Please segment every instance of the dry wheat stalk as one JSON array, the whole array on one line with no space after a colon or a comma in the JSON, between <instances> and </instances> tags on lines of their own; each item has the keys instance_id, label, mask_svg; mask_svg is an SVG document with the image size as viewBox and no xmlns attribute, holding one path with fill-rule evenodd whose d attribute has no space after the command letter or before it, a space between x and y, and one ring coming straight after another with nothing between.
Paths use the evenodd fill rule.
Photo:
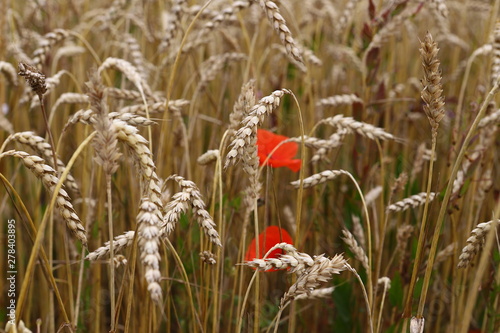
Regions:
<instances>
[{"instance_id":1,"label":"dry wheat stalk","mask_svg":"<svg viewBox=\"0 0 500 333\"><path fill-rule=\"evenodd\" d=\"M403 265L404 265L408 255L408 253L406 249L409 239L413 233L414 227L411 225L406 224L401 226L397 229L397 233L396 237L397 243L395 253L399 253L400 254L399 259L399 271L402 271Z\"/></svg>"},{"instance_id":2,"label":"dry wheat stalk","mask_svg":"<svg viewBox=\"0 0 500 333\"><path fill-rule=\"evenodd\" d=\"M481 175L478 184L476 195L474 199L477 202L481 203L486 197L486 195L492 187L493 186L492 167L493 166L489 166Z\"/></svg>"},{"instance_id":3,"label":"dry wheat stalk","mask_svg":"<svg viewBox=\"0 0 500 333\"><path fill-rule=\"evenodd\" d=\"M457 175L453 183L452 192L454 196L458 195L462 187L465 182L466 175L469 169L475 161L481 159L484 153L493 143L495 137L496 129L495 127L484 127L480 133L479 139L479 143L474 147L472 153L466 155L459 170L458 169Z\"/></svg>"},{"instance_id":4,"label":"dry wheat stalk","mask_svg":"<svg viewBox=\"0 0 500 333\"><path fill-rule=\"evenodd\" d=\"M327 145L318 149L315 153L311 159L311 163L316 163L321 160L325 159L326 155L333 149L338 147L342 144L345 137L348 133L348 131L344 129L339 128L336 133L332 134L327 141Z\"/></svg>"},{"instance_id":5,"label":"dry wheat stalk","mask_svg":"<svg viewBox=\"0 0 500 333\"><path fill-rule=\"evenodd\" d=\"M149 76L149 68L146 64L146 61L140 47L138 42L133 36L129 34L125 34L125 39L124 37L126 48L130 53L130 57L132 58L132 62L138 71L142 78L145 83Z\"/></svg>"},{"instance_id":6,"label":"dry wheat stalk","mask_svg":"<svg viewBox=\"0 0 500 333\"><path fill-rule=\"evenodd\" d=\"M422 318L412 317L410 323L410 333L422 333L424 332L424 328L425 320L422 316Z\"/></svg>"},{"instance_id":7,"label":"dry wheat stalk","mask_svg":"<svg viewBox=\"0 0 500 333\"><path fill-rule=\"evenodd\" d=\"M112 87L106 87L106 92L109 97L118 99L123 100L128 100L141 101L141 97L140 93L134 90L130 90Z\"/></svg>"},{"instance_id":8,"label":"dry wheat stalk","mask_svg":"<svg viewBox=\"0 0 500 333\"><path fill-rule=\"evenodd\" d=\"M365 235L363 228L361 225L360 218L356 215L352 215L351 218L352 218L353 228L353 233L356 238L358 241L360 246L364 249L366 248L366 244Z\"/></svg>"},{"instance_id":9,"label":"dry wheat stalk","mask_svg":"<svg viewBox=\"0 0 500 333\"><path fill-rule=\"evenodd\" d=\"M39 43L38 48L34 51L32 59L32 64L36 67L41 68L45 61L49 50L53 48L56 44L64 40L69 36L69 31L62 29L56 29L52 32L45 34Z\"/></svg>"},{"instance_id":10,"label":"dry wheat stalk","mask_svg":"<svg viewBox=\"0 0 500 333\"><path fill-rule=\"evenodd\" d=\"M293 235L295 233L296 229L296 223L295 216L293 212L291 207L289 205L285 205L283 208L283 215L284 219L289 227Z\"/></svg>"},{"instance_id":11,"label":"dry wheat stalk","mask_svg":"<svg viewBox=\"0 0 500 333\"><path fill-rule=\"evenodd\" d=\"M208 251L204 251L199 254L200 256L201 261L209 265L214 265L217 263L215 257L215 256L212 252Z\"/></svg>"},{"instance_id":12,"label":"dry wheat stalk","mask_svg":"<svg viewBox=\"0 0 500 333\"><path fill-rule=\"evenodd\" d=\"M58 64L59 60L64 57L71 57L83 54L87 50L83 47L74 45L67 45L59 48L54 55L54 58L52 62L55 64Z\"/></svg>"},{"instance_id":13,"label":"dry wheat stalk","mask_svg":"<svg viewBox=\"0 0 500 333\"><path fill-rule=\"evenodd\" d=\"M417 12L420 10L419 6L415 6L411 7L407 7L398 14L393 16L373 37L370 43L366 49L364 55L363 64L366 64L366 58L369 53L374 49L382 47L384 43L386 43L389 38L401 30L400 28L403 23Z\"/></svg>"},{"instance_id":14,"label":"dry wheat stalk","mask_svg":"<svg viewBox=\"0 0 500 333\"><path fill-rule=\"evenodd\" d=\"M0 61L0 72L3 73L8 80L12 85L17 86L18 82L16 70L14 66L9 63L4 61Z\"/></svg>"},{"instance_id":15,"label":"dry wheat stalk","mask_svg":"<svg viewBox=\"0 0 500 333\"><path fill-rule=\"evenodd\" d=\"M303 138L305 146L309 148L317 149L326 148L334 148L340 146L340 143L334 143L332 144L329 140L319 139L315 137L303 136L305 137L293 137L286 140L286 142L290 142L301 143ZM331 146L333 145L334 147Z\"/></svg>"},{"instance_id":16,"label":"dry wheat stalk","mask_svg":"<svg viewBox=\"0 0 500 333\"><path fill-rule=\"evenodd\" d=\"M109 68L113 68L121 72L136 86L139 91L144 93L149 96L153 95L151 89L147 83L143 80L139 72L136 67L126 60L112 57L108 57L102 64L98 69L98 75L101 76L103 71Z\"/></svg>"},{"instance_id":17,"label":"dry wheat stalk","mask_svg":"<svg viewBox=\"0 0 500 333\"><path fill-rule=\"evenodd\" d=\"M340 34L342 34L348 25L349 21L352 20L355 15L353 13L357 4L359 3L359 0L349 0L345 5L342 14L338 19L338 23L336 27L335 26L335 31Z\"/></svg>"},{"instance_id":18,"label":"dry wheat stalk","mask_svg":"<svg viewBox=\"0 0 500 333\"><path fill-rule=\"evenodd\" d=\"M408 182L408 174L405 172L401 172L401 173L395 180L392 186L391 187L391 195L393 195L398 192L403 190Z\"/></svg>"},{"instance_id":19,"label":"dry wheat stalk","mask_svg":"<svg viewBox=\"0 0 500 333\"><path fill-rule=\"evenodd\" d=\"M4 148L10 141L15 141L28 146L44 158L47 163L53 167L53 152L52 148L48 142L42 137L35 135L35 133L30 131L25 132L18 132L9 136L3 144ZM65 184L68 188L76 194L80 193L79 187L72 175L68 173ZM65 165L58 157L57 162L57 168L60 173L64 172L65 169Z\"/></svg>"},{"instance_id":20,"label":"dry wheat stalk","mask_svg":"<svg viewBox=\"0 0 500 333\"><path fill-rule=\"evenodd\" d=\"M51 93L53 89L60 84L62 75L69 74L69 72L65 70L61 70L51 77L45 79L46 89L45 95ZM36 96L34 96L34 91L30 90L25 90L23 94L24 94L19 103L22 104L26 103L31 100L30 109L40 107L40 99Z\"/></svg>"},{"instance_id":21,"label":"dry wheat stalk","mask_svg":"<svg viewBox=\"0 0 500 333\"><path fill-rule=\"evenodd\" d=\"M160 236L161 214L157 206L146 198L142 198L139 211L137 218L138 228L138 242L140 250L140 254L141 260L145 268L145 278L148 283L148 290L153 301L158 304L161 304L162 295L162 291L159 283L161 278L160 267L160 255L159 250Z\"/></svg>"},{"instance_id":22,"label":"dry wheat stalk","mask_svg":"<svg viewBox=\"0 0 500 333\"><path fill-rule=\"evenodd\" d=\"M296 281L283 296L280 302L280 307L282 307L289 301L302 294L308 294L313 290L318 288L321 284L330 280L333 274L338 274L347 269L346 262L342 255L338 254L331 259L326 258L322 255L314 257L314 262L312 266L304 270L304 272L298 277Z\"/></svg>"},{"instance_id":23,"label":"dry wheat stalk","mask_svg":"<svg viewBox=\"0 0 500 333\"><path fill-rule=\"evenodd\" d=\"M179 29L180 21L182 12L182 8L186 1L184 0L174 0L169 14L170 14L167 20L164 34L161 38L161 42L159 46L159 51L162 52L166 51L169 48Z\"/></svg>"},{"instance_id":24,"label":"dry wheat stalk","mask_svg":"<svg viewBox=\"0 0 500 333\"><path fill-rule=\"evenodd\" d=\"M9 320L8 320L5 327L5 332L9 332L26 333L33 333L32 330L28 329L25 325L23 321L24 320L20 320L17 326L17 327Z\"/></svg>"},{"instance_id":25,"label":"dry wheat stalk","mask_svg":"<svg viewBox=\"0 0 500 333\"><path fill-rule=\"evenodd\" d=\"M119 120L124 122L132 126L149 126L155 123L154 122L144 117L129 113L123 113L111 112L108 117L112 120ZM75 113L68 121L63 130L66 131L68 126L73 125L77 123L81 123L89 125L96 123L96 118L94 112L90 109L85 110L80 110Z\"/></svg>"},{"instance_id":26,"label":"dry wheat stalk","mask_svg":"<svg viewBox=\"0 0 500 333\"><path fill-rule=\"evenodd\" d=\"M496 228L498 224L498 221L492 220L491 221L480 223L472 230L471 235L467 240L467 244L462 250L461 254L459 258L458 268L464 268L468 267L470 263L482 247L484 244L487 235L491 228Z\"/></svg>"},{"instance_id":27,"label":"dry wheat stalk","mask_svg":"<svg viewBox=\"0 0 500 333\"><path fill-rule=\"evenodd\" d=\"M65 70L61 70L51 77L45 79L45 94L49 94L54 88L60 84L62 76L66 74L69 75L71 74ZM33 96L33 93L37 93L32 90L25 90L24 95L21 99L19 103L22 104L26 103L31 100L30 109L40 106L40 100L37 96Z\"/></svg>"},{"instance_id":28,"label":"dry wheat stalk","mask_svg":"<svg viewBox=\"0 0 500 333\"><path fill-rule=\"evenodd\" d=\"M284 45L288 54L299 63L303 64L303 60L301 55L301 51L298 47L287 25L285 19L281 15L278 7L274 1L268 0L259 0L259 5L264 11L270 23L273 28L278 34L281 41Z\"/></svg>"},{"instance_id":29,"label":"dry wheat stalk","mask_svg":"<svg viewBox=\"0 0 500 333\"><path fill-rule=\"evenodd\" d=\"M19 63L18 67L19 75L24 77L29 85L32 91L37 94L40 98L47 92L46 79L45 75L44 75L34 67L24 63Z\"/></svg>"},{"instance_id":30,"label":"dry wheat stalk","mask_svg":"<svg viewBox=\"0 0 500 333\"><path fill-rule=\"evenodd\" d=\"M383 187L381 186L376 186L366 193L365 198L365 202L367 206L368 206L375 202L375 201L380 195L383 191Z\"/></svg>"},{"instance_id":31,"label":"dry wheat stalk","mask_svg":"<svg viewBox=\"0 0 500 333\"><path fill-rule=\"evenodd\" d=\"M369 138L373 140L379 139L380 140L393 140L396 138L391 134L386 132L381 128L373 126L373 125L361 122L355 120L351 117L345 117L340 114L333 117L331 117L321 120L320 123L328 124L328 125L347 130L350 133L355 132L365 137Z\"/></svg>"},{"instance_id":32,"label":"dry wheat stalk","mask_svg":"<svg viewBox=\"0 0 500 333\"><path fill-rule=\"evenodd\" d=\"M234 105L233 110L229 117L230 122L229 129L232 131L236 131L243 118L248 114L250 109L254 106L256 101L255 96L255 80L250 80L242 86L240 94L237 100Z\"/></svg>"},{"instance_id":33,"label":"dry wheat stalk","mask_svg":"<svg viewBox=\"0 0 500 333\"><path fill-rule=\"evenodd\" d=\"M116 236L113 241L113 247L115 253L120 251L131 245L135 236L135 231L127 231L122 235ZM95 261L100 259L105 256L110 252L110 243L108 240L103 246L88 254L85 258L86 259L91 261Z\"/></svg>"},{"instance_id":34,"label":"dry wheat stalk","mask_svg":"<svg viewBox=\"0 0 500 333\"><path fill-rule=\"evenodd\" d=\"M500 20L497 20L494 28L493 35L493 44L492 42L493 50L493 55L491 73L491 86L495 86L494 85L500 75Z\"/></svg>"},{"instance_id":35,"label":"dry wheat stalk","mask_svg":"<svg viewBox=\"0 0 500 333\"><path fill-rule=\"evenodd\" d=\"M315 174L303 180L303 188L309 188L333 179L340 175L344 174L345 175L349 175L349 172L348 172L344 170L327 170L316 174ZM291 185L295 187L296 188L300 188L301 184L300 180L295 181L291 182Z\"/></svg>"},{"instance_id":36,"label":"dry wheat stalk","mask_svg":"<svg viewBox=\"0 0 500 333\"><path fill-rule=\"evenodd\" d=\"M308 293L301 294L297 296L295 296L294 300L313 299L327 298L331 296L332 292L334 291L336 287L329 287L325 288L322 288L313 290Z\"/></svg>"},{"instance_id":37,"label":"dry wheat stalk","mask_svg":"<svg viewBox=\"0 0 500 333\"><path fill-rule=\"evenodd\" d=\"M230 63L244 60L248 58L247 54L233 52L231 53L225 53L221 55L215 55L209 58L201 64L200 69L200 81L198 82L197 89L201 90L205 89L209 82L215 80L216 76L224 67Z\"/></svg>"},{"instance_id":38,"label":"dry wheat stalk","mask_svg":"<svg viewBox=\"0 0 500 333\"><path fill-rule=\"evenodd\" d=\"M365 71L365 67L362 60L358 56L357 52L353 48L345 46L346 45L336 44L328 47L328 51L339 63L343 63L347 61L352 64L359 73L363 73Z\"/></svg>"},{"instance_id":39,"label":"dry wheat stalk","mask_svg":"<svg viewBox=\"0 0 500 333\"><path fill-rule=\"evenodd\" d=\"M263 122L265 116L271 114L279 105L284 94L291 93L289 90L285 89L275 91L270 95L263 98L249 110L248 114L241 122L243 126L236 132L234 141L229 145L232 147L226 157L225 169L226 168L237 161L235 160L244 158L246 152L250 147L255 147L257 126Z\"/></svg>"},{"instance_id":40,"label":"dry wheat stalk","mask_svg":"<svg viewBox=\"0 0 500 333\"><path fill-rule=\"evenodd\" d=\"M87 93L93 115L95 120L92 124L96 132L96 136L94 137L93 144L96 154L94 158L97 164L99 164L107 175L111 175L116 172L119 166L118 161L121 155L118 149L118 142L116 128L112 126L112 121L109 116L108 107L106 102L107 98L104 92L104 85L99 80L97 76L94 74L90 76L90 81L86 83Z\"/></svg>"},{"instance_id":41,"label":"dry wheat stalk","mask_svg":"<svg viewBox=\"0 0 500 333\"><path fill-rule=\"evenodd\" d=\"M0 129L2 129L7 132L7 133L12 134L14 133L14 129L12 123L5 117L4 113L5 108L4 110L0 111Z\"/></svg>"},{"instance_id":42,"label":"dry wheat stalk","mask_svg":"<svg viewBox=\"0 0 500 333\"><path fill-rule=\"evenodd\" d=\"M316 106L319 107L331 106L335 107L341 105L350 105L356 103L363 103L363 100L357 96L353 94L345 94L343 95L336 95L321 99L316 103Z\"/></svg>"},{"instance_id":43,"label":"dry wheat stalk","mask_svg":"<svg viewBox=\"0 0 500 333\"><path fill-rule=\"evenodd\" d=\"M432 0L432 4L434 5L436 9L442 17L442 18L446 19L447 18L449 13L445 0Z\"/></svg>"},{"instance_id":44,"label":"dry wheat stalk","mask_svg":"<svg viewBox=\"0 0 500 333\"><path fill-rule=\"evenodd\" d=\"M182 108L190 103L188 100L180 99L178 100L170 100L168 103L168 111L174 114L179 113ZM121 108L118 113L127 113L145 115L146 111L146 106L143 104L137 104L139 105L134 105ZM161 101L157 102L148 105L148 110L150 113L161 113L166 111L166 101Z\"/></svg>"},{"instance_id":45,"label":"dry wheat stalk","mask_svg":"<svg viewBox=\"0 0 500 333\"><path fill-rule=\"evenodd\" d=\"M422 80L423 87L421 95L422 99L425 103L424 110L432 127L433 133L437 131L440 122L445 115L444 104L444 98L442 95L443 90L441 84L441 72L439 68L440 62L437 56L439 49L433 39L431 34L428 32L425 37L423 42L421 42L421 48L419 49L421 56L422 64L424 71L424 77Z\"/></svg>"},{"instance_id":46,"label":"dry wheat stalk","mask_svg":"<svg viewBox=\"0 0 500 333\"><path fill-rule=\"evenodd\" d=\"M436 193L432 192L431 191L428 197L426 192L421 192L421 193L414 195L392 204L387 207L387 210L397 212L404 211L410 208L414 208L424 204L424 202L425 204L427 197L430 203L435 197Z\"/></svg>"},{"instance_id":47,"label":"dry wheat stalk","mask_svg":"<svg viewBox=\"0 0 500 333\"><path fill-rule=\"evenodd\" d=\"M368 258L364 250L361 246L358 245L358 243L351 232L347 229L343 229L342 232L344 236L342 239L346 244L354 255L356 259L360 261L362 265L368 273L369 269Z\"/></svg>"},{"instance_id":48,"label":"dry wheat stalk","mask_svg":"<svg viewBox=\"0 0 500 333\"><path fill-rule=\"evenodd\" d=\"M216 225L208 212L205 208L205 204L202 198L201 193L194 182L187 180L180 176L172 175L167 179L173 179L178 183L182 191L175 194L165 209L166 213L163 220L163 227L168 235L170 234L179 220L181 215L186 213L189 206L191 207L194 215L200 227L209 238L211 242L219 246L222 246L222 244L217 230L215 229Z\"/></svg>"},{"instance_id":49,"label":"dry wheat stalk","mask_svg":"<svg viewBox=\"0 0 500 333\"><path fill-rule=\"evenodd\" d=\"M500 123L500 109L499 109L481 119L478 125L479 130L480 129L496 125ZM500 56L499 58L499 75L500 73Z\"/></svg>"},{"instance_id":50,"label":"dry wheat stalk","mask_svg":"<svg viewBox=\"0 0 500 333\"><path fill-rule=\"evenodd\" d=\"M454 252L457 244L455 243L451 243L442 250L437 253L436 258L434 264L435 265L445 261L446 259L452 255L453 255ZM425 267L427 266L427 263L426 263L422 266Z\"/></svg>"},{"instance_id":51,"label":"dry wheat stalk","mask_svg":"<svg viewBox=\"0 0 500 333\"><path fill-rule=\"evenodd\" d=\"M273 51L276 51L281 55L286 58L299 70L303 73L307 73L307 68L304 63L299 62L288 53L286 48L284 45L280 44L273 43L271 46L271 50L275 53L277 53ZM303 55L303 51L301 49L301 55ZM297 47L299 47L298 44Z\"/></svg>"},{"instance_id":52,"label":"dry wheat stalk","mask_svg":"<svg viewBox=\"0 0 500 333\"><path fill-rule=\"evenodd\" d=\"M420 173L422 171L425 159L424 156L426 153L426 145L427 144L423 143L418 146L416 154L414 158L410 179L412 181L415 179L416 175Z\"/></svg>"},{"instance_id":53,"label":"dry wheat stalk","mask_svg":"<svg viewBox=\"0 0 500 333\"><path fill-rule=\"evenodd\" d=\"M67 92L60 95L54 104L51 110L51 114L53 114L61 104L87 104L89 103L89 99L87 95L78 93Z\"/></svg>"},{"instance_id":54,"label":"dry wheat stalk","mask_svg":"<svg viewBox=\"0 0 500 333\"><path fill-rule=\"evenodd\" d=\"M112 124L113 130L116 131L118 139L126 143L132 153L138 165L141 187L143 196L148 198L151 202L155 203L160 211L164 210L161 200L161 191L159 185L159 180L155 171L156 167L152 159L152 154L148 146L148 142L144 137L139 134L137 129L121 120L113 119Z\"/></svg>"},{"instance_id":55,"label":"dry wheat stalk","mask_svg":"<svg viewBox=\"0 0 500 333\"><path fill-rule=\"evenodd\" d=\"M243 1L240 0L232 2L230 6L225 8L219 12L210 13L211 18L204 25L201 29L199 33L197 38L201 38L221 25L225 21L230 21L236 19L236 14L242 10L249 7L251 4L251 2L247 0Z\"/></svg>"},{"instance_id":56,"label":"dry wheat stalk","mask_svg":"<svg viewBox=\"0 0 500 333\"><path fill-rule=\"evenodd\" d=\"M307 268L314 265L314 260L312 257L305 253L298 252L291 244L283 243L275 244L268 252L270 253L276 249L282 249L287 254L280 255L280 258L270 258L260 259L254 258L253 260L245 262L244 265L255 268L261 271L267 271L271 269L288 269L290 273L302 274Z\"/></svg>"},{"instance_id":57,"label":"dry wheat stalk","mask_svg":"<svg viewBox=\"0 0 500 333\"><path fill-rule=\"evenodd\" d=\"M215 162L220 156L219 150L217 149L213 150L209 150L197 158L197 163L201 165L206 165Z\"/></svg>"},{"instance_id":58,"label":"dry wheat stalk","mask_svg":"<svg viewBox=\"0 0 500 333\"><path fill-rule=\"evenodd\" d=\"M25 166L33 172L40 179L51 195L52 195L59 180L54 169L45 163L43 159L37 156L31 155L25 152L11 150L0 154L0 159L6 156L12 156L20 158ZM85 247L87 243L86 232L81 222L72 205L71 200L66 191L62 188L60 188L57 194L56 205L57 209L69 228L77 238L81 241Z\"/></svg>"}]
</instances>

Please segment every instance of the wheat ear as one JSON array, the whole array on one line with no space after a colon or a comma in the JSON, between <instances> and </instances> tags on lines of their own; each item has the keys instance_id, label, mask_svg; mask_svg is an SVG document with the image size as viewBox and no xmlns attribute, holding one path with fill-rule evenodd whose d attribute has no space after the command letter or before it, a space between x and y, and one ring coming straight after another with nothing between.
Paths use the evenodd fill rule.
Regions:
<instances>
[{"instance_id":1,"label":"wheat ear","mask_svg":"<svg viewBox=\"0 0 500 333\"><path fill-rule=\"evenodd\" d=\"M357 121L350 117L345 117L340 114L335 116L324 119L319 123L329 124L328 125L347 130L350 133L355 132L363 136L373 140L379 139L380 140L392 140L396 139L393 135L387 132L383 129L366 123Z\"/></svg>"},{"instance_id":2,"label":"wheat ear","mask_svg":"<svg viewBox=\"0 0 500 333\"><path fill-rule=\"evenodd\" d=\"M176 175L169 176L169 179L173 179L178 183L181 188L181 192L176 193L166 208L163 226L168 234L172 232L180 218L180 215L186 213L189 206L191 206L194 215L199 225L212 242L218 246L222 246L221 240L217 231L215 223L209 213L205 208L205 204L202 198L200 191L194 182L187 180L180 176Z\"/></svg>"},{"instance_id":3,"label":"wheat ear","mask_svg":"<svg viewBox=\"0 0 500 333\"><path fill-rule=\"evenodd\" d=\"M425 203L427 199L432 202L435 197L436 193L432 192L431 191L428 197L426 192L421 192L423 193L416 194L402 200L394 203L388 206L386 210L397 212L404 211L410 208L414 208L419 206Z\"/></svg>"},{"instance_id":4,"label":"wheat ear","mask_svg":"<svg viewBox=\"0 0 500 333\"><path fill-rule=\"evenodd\" d=\"M25 166L33 172L40 179L51 195L59 180L54 169L45 163L43 159L37 156L31 155L25 152L11 150L0 154L0 159L6 156L12 156L20 158ZM61 188L56 195L57 196L56 205L60 214L68 227L79 240L80 240L85 247L87 243L86 232L79 218L74 209L70 198L65 190Z\"/></svg>"},{"instance_id":5,"label":"wheat ear","mask_svg":"<svg viewBox=\"0 0 500 333\"><path fill-rule=\"evenodd\" d=\"M52 148L48 142L42 137L35 135L35 133L30 131L25 132L18 132L9 136L5 141L2 147L5 147L8 142L12 141L16 141L20 143L28 146L35 151L40 155L53 167L53 152ZM75 195L80 193L79 187L72 175L68 173L65 184ZM58 157L57 162L57 167L59 172L63 173L65 169L65 165Z\"/></svg>"},{"instance_id":6,"label":"wheat ear","mask_svg":"<svg viewBox=\"0 0 500 333\"><path fill-rule=\"evenodd\" d=\"M157 206L146 198L143 198L140 207L139 213L137 217L138 229L138 242L141 254L141 260L146 269L145 278L148 283L148 290L153 301L158 304L161 304L162 295L162 291L159 283L161 278L160 267L160 255L159 250L160 236L161 214Z\"/></svg>"},{"instance_id":7,"label":"wheat ear","mask_svg":"<svg viewBox=\"0 0 500 333\"><path fill-rule=\"evenodd\" d=\"M464 268L468 267L470 263L482 247L485 241L487 235L491 228L498 226L498 221L492 220L493 221L484 222L479 224L472 230L471 235L467 240L467 244L462 250L459 260L458 267L460 268Z\"/></svg>"}]
</instances>

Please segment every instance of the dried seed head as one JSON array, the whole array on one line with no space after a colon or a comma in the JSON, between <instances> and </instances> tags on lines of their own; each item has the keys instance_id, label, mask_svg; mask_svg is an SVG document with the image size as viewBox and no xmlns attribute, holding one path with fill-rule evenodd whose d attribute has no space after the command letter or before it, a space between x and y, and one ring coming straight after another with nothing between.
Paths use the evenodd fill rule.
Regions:
<instances>
[{"instance_id":1,"label":"dried seed head","mask_svg":"<svg viewBox=\"0 0 500 333\"><path fill-rule=\"evenodd\" d=\"M432 35L428 32L425 37L420 49L422 64L424 71L424 77L422 81L423 88L421 94L422 99L425 103L424 109L432 128L436 132L440 122L444 116L445 112L444 107L444 98L442 95L443 90L441 83L441 72L439 68L440 62L437 56L439 49L436 42L433 40Z\"/></svg>"},{"instance_id":2,"label":"dried seed head","mask_svg":"<svg viewBox=\"0 0 500 333\"><path fill-rule=\"evenodd\" d=\"M46 83L45 79L46 79L45 75L43 74L34 67L22 62L18 64L19 73L17 74L24 77L30 86L33 91L41 98L45 94L47 90Z\"/></svg>"}]
</instances>

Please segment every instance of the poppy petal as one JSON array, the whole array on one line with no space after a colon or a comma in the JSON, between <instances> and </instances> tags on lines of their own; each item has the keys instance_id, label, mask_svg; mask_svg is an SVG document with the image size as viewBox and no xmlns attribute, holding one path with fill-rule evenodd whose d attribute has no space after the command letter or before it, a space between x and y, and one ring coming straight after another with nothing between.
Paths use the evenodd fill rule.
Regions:
<instances>
[{"instance_id":1,"label":"poppy petal","mask_svg":"<svg viewBox=\"0 0 500 333\"><path fill-rule=\"evenodd\" d=\"M296 154L298 150L298 144L293 142L288 142L281 145L273 152L274 149L282 142L288 139L286 136L278 135L266 130L258 129L257 132L257 141L259 161L260 165L269 165L272 167L287 167L295 172L299 171L301 166L301 159L292 159ZM268 156L272 153L272 156Z\"/></svg>"},{"instance_id":2,"label":"poppy petal","mask_svg":"<svg viewBox=\"0 0 500 333\"><path fill-rule=\"evenodd\" d=\"M259 258L261 258L275 245L279 243L284 242L292 244L292 239L286 230L282 229L277 226L269 226L267 229L258 235L260 252L259 250ZM249 246L245 255L245 261L251 261L257 258L256 251L256 239L254 238L251 242ZM278 258L284 252L280 249L276 249L269 254L267 258ZM276 271L276 269L271 269L267 271Z\"/></svg>"}]
</instances>

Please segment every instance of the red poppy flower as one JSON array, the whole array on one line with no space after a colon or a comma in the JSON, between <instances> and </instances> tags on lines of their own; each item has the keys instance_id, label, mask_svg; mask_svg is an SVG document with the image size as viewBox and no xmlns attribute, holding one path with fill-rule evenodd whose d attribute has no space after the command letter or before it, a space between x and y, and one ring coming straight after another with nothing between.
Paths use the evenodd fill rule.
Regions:
<instances>
[{"instance_id":1,"label":"red poppy flower","mask_svg":"<svg viewBox=\"0 0 500 333\"><path fill-rule=\"evenodd\" d=\"M276 244L284 242L292 244L292 239L286 230L282 229L277 226L268 226L265 231L259 234L259 248L260 246L259 257L261 258ZM250 244L245 255L245 261L251 261L256 258L256 239L254 238ZM279 258L280 254L284 254L283 250L279 249L274 249L266 258ZM276 271L276 269L270 269L269 271Z\"/></svg>"},{"instance_id":2,"label":"red poppy flower","mask_svg":"<svg viewBox=\"0 0 500 333\"><path fill-rule=\"evenodd\" d=\"M298 144L293 142L283 143L271 156L265 164L275 168L280 167L286 167L295 172L299 171L301 166L301 159L293 159L298 150ZM288 137L275 134L266 130L258 129L257 132L257 141L259 161L260 165L263 165L265 161L277 145L288 139Z\"/></svg>"}]
</instances>

